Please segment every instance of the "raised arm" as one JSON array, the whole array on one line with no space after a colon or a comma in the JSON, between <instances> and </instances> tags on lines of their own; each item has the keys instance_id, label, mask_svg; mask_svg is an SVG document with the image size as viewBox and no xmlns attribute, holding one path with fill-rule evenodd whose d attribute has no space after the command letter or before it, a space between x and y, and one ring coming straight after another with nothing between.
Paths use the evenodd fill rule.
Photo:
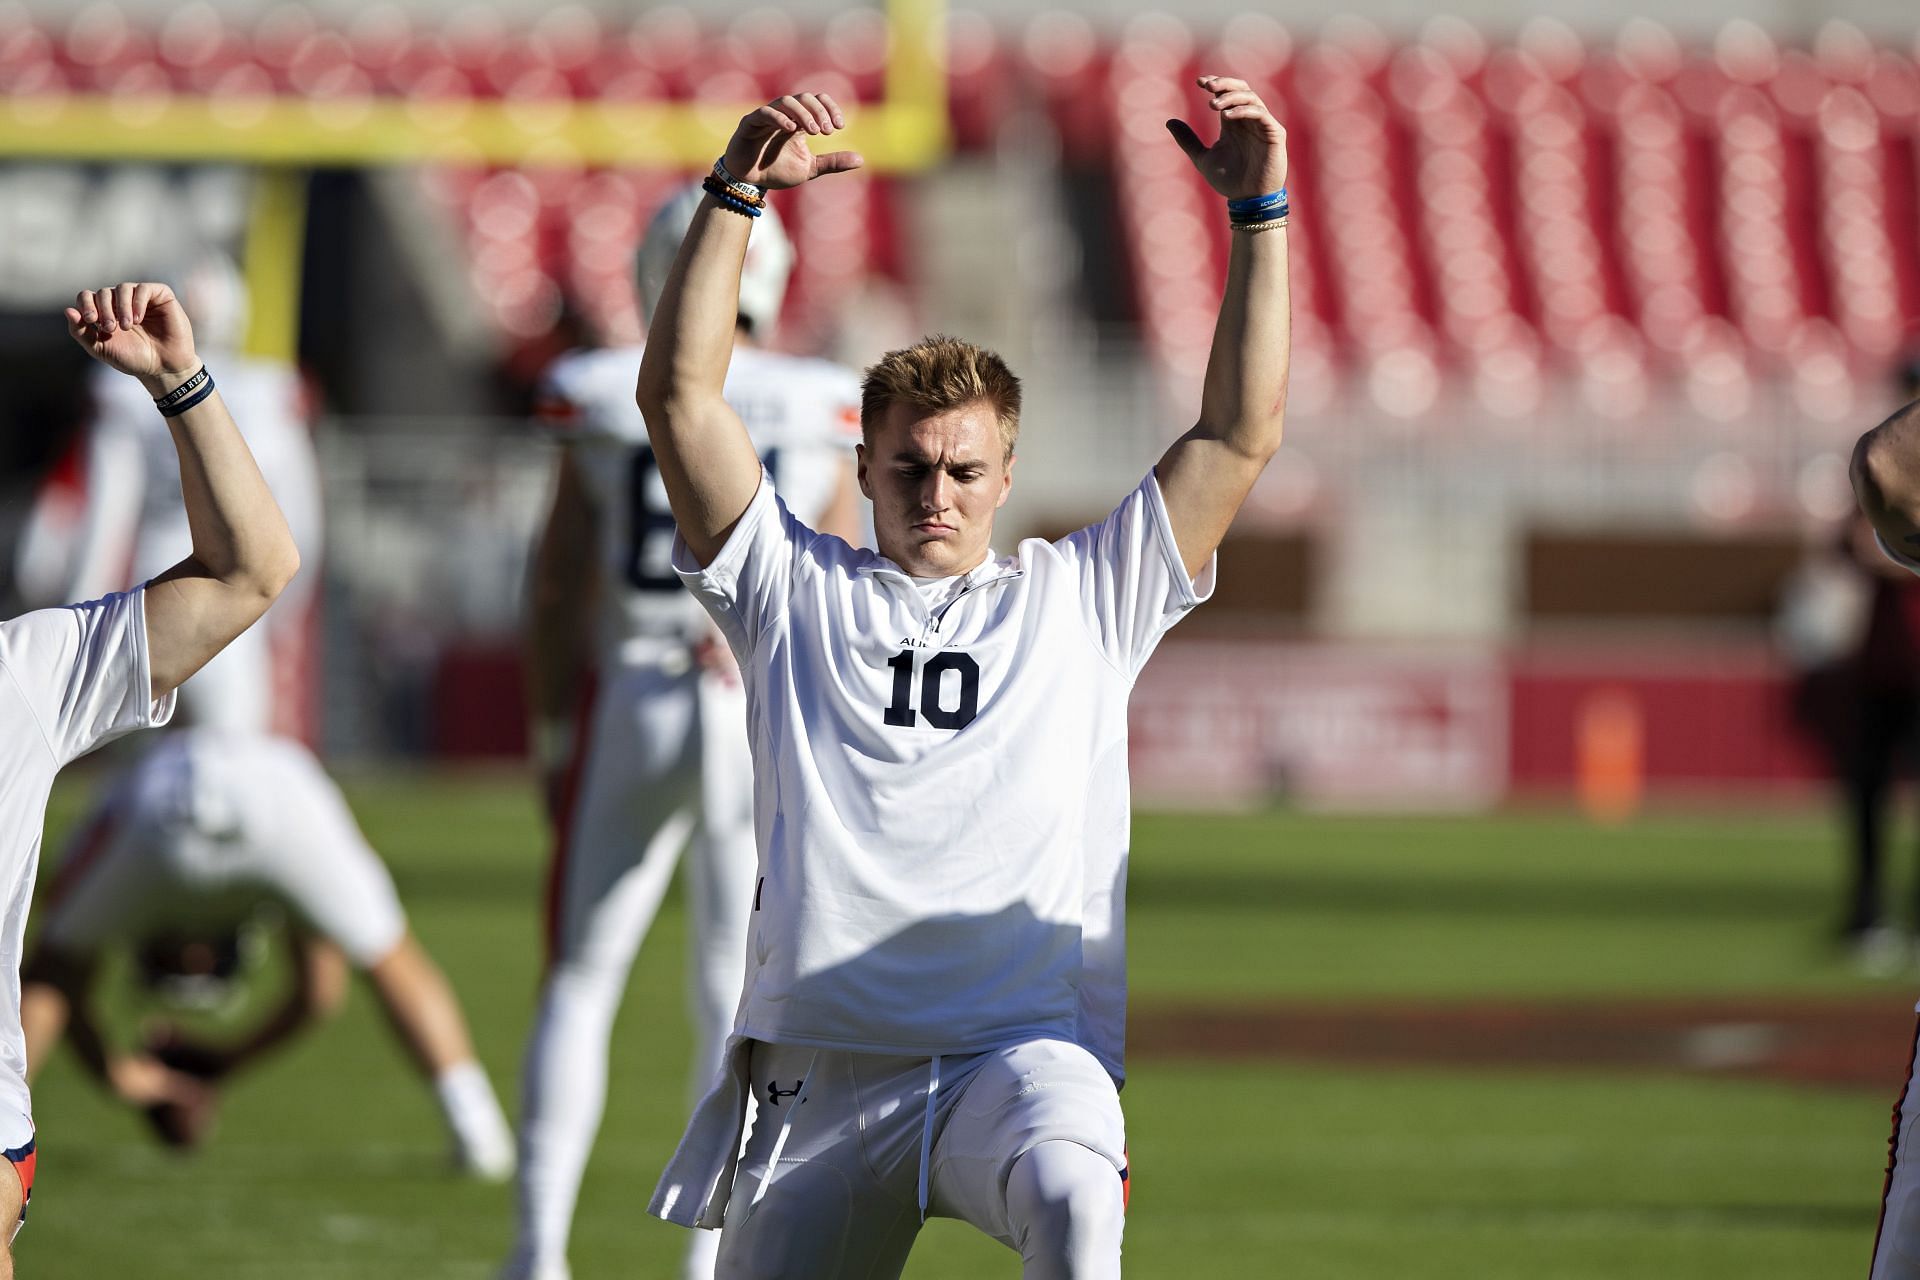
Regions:
<instances>
[{"instance_id":1,"label":"raised arm","mask_svg":"<svg viewBox=\"0 0 1920 1280\"><path fill-rule=\"evenodd\" d=\"M1251 488L1281 442L1289 362L1290 331L1287 232L1271 206L1235 215L1227 278L1209 357L1199 421L1167 451L1155 468L1187 573L1197 576L1214 553ZM1184 121L1167 121L1169 131L1212 188L1230 201L1249 201L1283 192L1287 174L1285 131L1243 80L1204 75L1197 80L1221 120L1220 138L1208 148ZM1240 223L1249 216L1266 216L1268 221Z\"/></svg>"},{"instance_id":2,"label":"raised arm","mask_svg":"<svg viewBox=\"0 0 1920 1280\"><path fill-rule=\"evenodd\" d=\"M712 562L753 497L759 482L760 464L744 425L722 396L736 326L740 280L752 219L740 201L722 203L710 194L696 211L654 312L635 394L682 539L702 566ZM814 156L807 136L827 137L845 125L843 112L828 94L801 93L785 96L742 117L722 158L727 173L751 191L792 187L814 178L859 167L862 158L850 151Z\"/></svg>"},{"instance_id":3,"label":"raised arm","mask_svg":"<svg viewBox=\"0 0 1920 1280\"><path fill-rule=\"evenodd\" d=\"M299 556L286 523L217 390L203 396L188 392L185 410L168 419L180 462L182 488L192 541L191 555L149 583L145 604L152 695L158 699L182 683L262 615L298 570ZM156 401L183 387L202 370L186 313L167 285L125 283L79 294L66 314L70 334L92 357L139 380Z\"/></svg>"},{"instance_id":4,"label":"raised arm","mask_svg":"<svg viewBox=\"0 0 1920 1280\"><path fill-rule=\"evenodd\" d=\"M1920 560L1920 401L1916 399L1860 438L1854 452L1851 471L1854 488L1862 511L1887 547L1906 560Z\"/></svg>"}]
</instances>

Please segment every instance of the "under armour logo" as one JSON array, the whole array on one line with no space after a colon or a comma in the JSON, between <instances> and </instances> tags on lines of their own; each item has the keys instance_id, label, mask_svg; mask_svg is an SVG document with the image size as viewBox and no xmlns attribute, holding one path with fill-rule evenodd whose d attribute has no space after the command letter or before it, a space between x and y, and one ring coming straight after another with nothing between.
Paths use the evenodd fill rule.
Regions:
<instances>
[{"instance_id":1,"label":"under armour logo","mask_svg":"<svg viewBox=\"0 0 1920 1280\"><path fill-rule=\"evenodd\" d=\"M782 1098L798 1096L805 1082L797 1080L793 1089L787 1090L781 1090L778 1086L777 1081L769 1081L767 1088L769 1104L777 1105Z\"/></svg>"}]
</instances>

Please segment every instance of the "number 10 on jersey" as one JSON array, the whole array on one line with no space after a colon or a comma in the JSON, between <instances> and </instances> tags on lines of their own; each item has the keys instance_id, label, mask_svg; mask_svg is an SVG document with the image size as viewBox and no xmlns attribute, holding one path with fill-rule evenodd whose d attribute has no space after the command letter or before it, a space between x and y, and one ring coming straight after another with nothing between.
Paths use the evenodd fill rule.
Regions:
<instances>
[{"instance_id":1,"label":"number 10 on jersey","mask_svg":"<svg viewBox=\"0 0 1920 1280\"><path fill-rule=\"evenodd\" d=\"M936 729L960 730L977 716L980 668L970 654L958 651L935 652L916 673L916 651L907 649L888 660L887 666L894 672L890 705L884 710L883 723L896 727L914 727L919 716Z\"/></svg>"}]
</instances>

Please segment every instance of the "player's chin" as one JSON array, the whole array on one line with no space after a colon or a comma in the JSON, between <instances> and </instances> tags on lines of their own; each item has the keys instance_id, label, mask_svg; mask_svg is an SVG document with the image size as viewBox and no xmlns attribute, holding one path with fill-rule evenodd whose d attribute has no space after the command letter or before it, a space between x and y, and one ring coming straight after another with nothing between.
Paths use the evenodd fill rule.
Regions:
<instances>
[{"instance_id":1,"label":"player's chin","mask_svg":"<svg viewBox=\"0 0 1920 1280\"><path fill-rule=\"evenodd\" d=\"M914 531L914 545L917 557L924 564L945 571L947 567L961 559L960 535L958 531L951 528L935 532L926 531L916 527Z\"/></svg>"}]
</instances>

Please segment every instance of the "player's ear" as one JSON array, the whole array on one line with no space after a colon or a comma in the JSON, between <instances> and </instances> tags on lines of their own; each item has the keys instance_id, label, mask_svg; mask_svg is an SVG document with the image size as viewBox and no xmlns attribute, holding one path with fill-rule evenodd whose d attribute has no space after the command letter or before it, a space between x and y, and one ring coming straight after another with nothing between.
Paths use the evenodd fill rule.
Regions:
<instances>
[{"instance_id":1,"label":"player's ear","mask_svg":"<svg viewBox=\"0 0 1920 1280\"><path fill-rule=\"evenodd\" d=\"M1010 495L1014 466L1017 461L1017 454L1008 454L1003 470L1002 485L1001 491L996 502L996 509L1004 506Z\"/></svg>"},{"instance_id":2,"label":"player's ear","mask_svg":"<svg viewBox=\"0 0 1920 1280\"><path fill-rule=\"evenodd\" d=\"M855 445L856 469L856 478L862 494L871 501L874 497L868 475L869 452L864 442Z\"/></svg>"}]
</instances>

